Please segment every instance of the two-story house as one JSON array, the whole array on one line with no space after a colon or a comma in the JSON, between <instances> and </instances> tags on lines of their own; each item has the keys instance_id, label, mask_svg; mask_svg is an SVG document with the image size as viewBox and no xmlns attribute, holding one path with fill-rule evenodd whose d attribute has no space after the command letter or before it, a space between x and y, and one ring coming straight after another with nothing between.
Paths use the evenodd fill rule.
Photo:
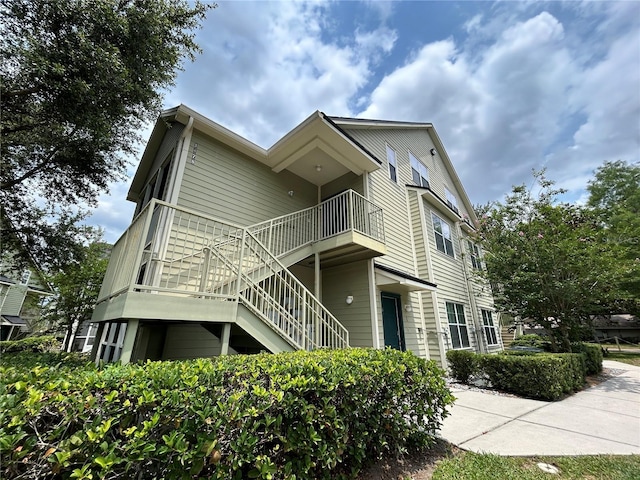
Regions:
<instances>
[{"instance_id":1,"label":"two-story house","mask_svg":"<svg viewBox=\"0 0 640 480\"><path fill-rule=\"evenodd\" d=\"M490 289L473 271L482 268L481 250L469 240L476 216L434 127L428 123L394 122L331 117L317 111L266 150L183 105L163 112L150 137L127 197L138 205L131 225L116 243L92 320L99 324L93 356L105 360L178 359L231 353L359 346L406 349L444 364L446 351L457 347L485 352L502 348Z\"/></svg>"},{"instance_id":2,"label":"two-story house","mask_svg":"<svg viewBox=\"0 0 640 480\"><path fill-rule=\"evenodd\" d=\"M4 251L0 257L0 340L14 340L29 334L36 330L46 328L46 325L41 325L42 301L53 294L40 269L33 260L26 265L24 265L14 259L14 252Z\"/></svg>"}]
</instances>

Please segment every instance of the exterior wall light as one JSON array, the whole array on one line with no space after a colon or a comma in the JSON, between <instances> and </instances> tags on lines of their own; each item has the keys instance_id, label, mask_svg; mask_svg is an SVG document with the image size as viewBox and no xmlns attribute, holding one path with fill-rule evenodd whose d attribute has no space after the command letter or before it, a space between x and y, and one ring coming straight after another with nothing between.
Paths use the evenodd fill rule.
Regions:
<instances>
[{"instance_id":1,"label":"exterior wall light","mask_svg":"<svg viewBox=\"0 0 640 480\"><path fill-rule=\"evenodd\" d=\"M354 297L351 295L350 295L346 297L346 304L351 305L353 303Z\"/></svg>"}]
</instances>

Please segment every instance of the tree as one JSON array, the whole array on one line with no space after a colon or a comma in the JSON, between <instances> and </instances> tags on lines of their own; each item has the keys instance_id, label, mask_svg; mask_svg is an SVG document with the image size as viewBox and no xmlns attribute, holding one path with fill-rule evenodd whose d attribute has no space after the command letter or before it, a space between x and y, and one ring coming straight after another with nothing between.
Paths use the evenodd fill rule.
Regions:
<instances>
[{"instance_id":1,"label":"tree","mask_svg":"<svg viewBox=\"0 0 640 480\"><path fill-rule=\"evenodd\" d=\"M607 242L617 250L619 266L618 270L619 276L615 279L619 287L620 295L617 307L620 312L640 314L640 164L630 164L620 161L606 162L596 170L594 177L588 184L589 197L587 205L591 207L605 228Z\"/></svg>"},{"instance_id":2,"label":"tree","mask_svg":"<svg viewBox=\"0 0 640 480\"><path fill-rule=\"evenodd\" d=\"M2 83L0 92L2 168L0 172L0 201L3 225L12 225L14 235L2 239L7 243L13 238L33 246L33 254L45 265L51 258L49 244L53 239L74 243L75 223L84 215L74 205L94 205L99 193L106 191L110 182L122 178L125 171L127 155L135 151L141 126L155 116L161 105L161 91L172 84L184 57L193 59L198 50L193 33L213 4L191 3L184 0L0 0L2 20L0 28L0 46Z\"/></svg>"},{"instance_id":3,"label":"tree","mask_svg":"<svg viewBox=\"0 0 640 480\"><path fill-rule=\"evenodd\" d=\"M62 348L66 350L78 327L85 321L90 320L108 264L108 256L112 246L98 240L81 249L81 255L55 274L50 276L49 280L55 291L56 295L46 314L46 320L52 325L54 330L64 332L67 340Z\"/></svg>"},{"instance_id":4,"label":"tree","mask_svg":"<svg viewBox=\"0 0 640 480\"><path fill-rule=\"evenodd\" d=\"M523 185L515 186L504 202L485 208L478 227L478 236L485 253L486 275L493 287L497 309L530 320L552 332L552 347L557 350L559 341L563 350L571 351L570 343L576 336L590 316L606 310L617 294L613 279L616 274L616 253L603 239L604 230L593 212L584 208L555 202L556 196L563 191L553 189L553 184L540 173L535 174L540 190L536 196Z\"/></svg>"}]
</instances>

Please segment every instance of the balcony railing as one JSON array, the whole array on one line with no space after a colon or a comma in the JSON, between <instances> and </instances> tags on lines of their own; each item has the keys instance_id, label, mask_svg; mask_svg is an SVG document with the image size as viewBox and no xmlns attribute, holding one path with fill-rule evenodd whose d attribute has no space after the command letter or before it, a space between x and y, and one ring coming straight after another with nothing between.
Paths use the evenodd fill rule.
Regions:
<instances>
[{"instance_id":1,"label":"balcony railing","mask_svg":"<svg viewBox=\"0 0 640 480\"><path fill-rule=\"evenodd\" d=\"M280 257L310 243L315 242L351 231L354 231L379 242L384 243L383 213L381 208L353 190L347 190L312 207L250 226L248 230L276 256Z\"/></svg>"},{"instance_id":2,"label":"balcony railing","mask_svg":"<svg viewBox=\"0 0 640 480\"><path fill-rule=\"evenodd\" d=\"M153 199L134 220L132 224L115 245L97 303L103 302L128 291L223 300L240 301L293 345L303 349L322 347L340 348L348 345L348 332L335 318L277 258L308 244L350 231L355 231L379 241L384 242L382 210L355 192L347 191L316 206L246 228L230 224L188 209L181 208Z\"/></svg>"}]
</instances>

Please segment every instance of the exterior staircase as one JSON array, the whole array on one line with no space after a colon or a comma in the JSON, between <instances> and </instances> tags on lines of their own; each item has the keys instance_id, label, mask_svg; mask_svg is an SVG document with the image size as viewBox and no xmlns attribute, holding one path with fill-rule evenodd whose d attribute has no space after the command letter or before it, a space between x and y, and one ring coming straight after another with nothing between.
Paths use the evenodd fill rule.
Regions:
<instances>
[{"instance_id":1,"label":"exterior staircase","mask_svg":"<svg viewBox=\"0 0 640 480\"><path fill-rule=\"evenodd\" d=\"M316 206L246 227L238 226L157 200L152 200L115 245L99 297L94 320L108 319L127 310L148 312L149 318L163 318L162 307L175 306L174 311L165 313L167 320L183 315L191 320L201 314L203 322L225 322L234 321L246 331L265 334L265 327L278 337L271 343L270 350L294 349L343 348L349 345L349 332L287 268L317 251L318 245L346 234L360 235L383 246L382 210L354 191L349 190ZM163 302L164 297L171 297L171 302Z\"/></svg>"}]
</instances>

